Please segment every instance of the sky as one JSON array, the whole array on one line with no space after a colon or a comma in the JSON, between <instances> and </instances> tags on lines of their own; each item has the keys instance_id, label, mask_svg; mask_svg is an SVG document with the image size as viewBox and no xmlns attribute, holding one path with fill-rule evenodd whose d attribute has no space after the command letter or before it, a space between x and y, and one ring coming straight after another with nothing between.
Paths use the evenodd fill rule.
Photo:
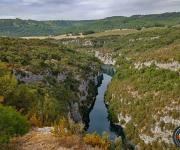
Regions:
<instances>
[{"instance_id":1,"label":"sky","mask_svg":"<svg viewBox=\"0 0 180 150\"><path fill-rule=\"evenodd\" d=\"M180 12L180 0L0 0L0 19L5 18L5 19L10 18L32 19L35 20L83 20L98 19L113 16L128 16L140 14L149 14L169 12Z\"/></svg>"}]
</instances>

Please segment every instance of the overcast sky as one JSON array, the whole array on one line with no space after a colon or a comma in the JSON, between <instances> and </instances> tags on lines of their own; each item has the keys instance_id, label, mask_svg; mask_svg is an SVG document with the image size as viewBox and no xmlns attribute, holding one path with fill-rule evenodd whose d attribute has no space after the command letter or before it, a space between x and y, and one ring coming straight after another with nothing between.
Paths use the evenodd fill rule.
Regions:
<instances>
[{"instance_id":1,"label":"overcast sky","mask_svg":"<svg viewBox=\"0 0 180 150\"><path fill-rule=\"evenodd\" d=\"M0 18L19 18L24 19L47 20L67 20L71 19L75 20L90 19L97 19L106 17L111 16L128 16L138 14L147 14L158 13L180 11L180 0L0 0Z\"/></svg>"}]
</instances>

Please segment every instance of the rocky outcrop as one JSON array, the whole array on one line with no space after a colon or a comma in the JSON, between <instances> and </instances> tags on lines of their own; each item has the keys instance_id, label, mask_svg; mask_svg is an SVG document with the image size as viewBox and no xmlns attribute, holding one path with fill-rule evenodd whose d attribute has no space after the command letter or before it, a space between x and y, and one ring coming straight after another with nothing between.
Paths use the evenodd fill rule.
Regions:
<instances>
[{"instance_id":1,"label":"rocky outcrop","mask_svg":"<svg viewBox=\"0 0 180 150\"><path fill-rule=\"evenodd\" d=\"M24 70L15 70L14 68L13 73L15 75L17 79L18 80L25 83L30 83L39 81L43 80L44 76L41 74L34 74L31 72Z\"/></svg>"},{"instance_id":2,"label":"rocky outcrop","mask_svg":"<svg viewBox=\"0 0 180 150\"><path fill-rule=\"evenodd\" d=\"M53 129L55 128L52 127L45 127L41 128L34 128L34 131L38 132L42 134L48 134L52 133Z\"/></svg>"},{"instance_id":3,"label":"rocky outcrop","mask_svg":"<svg viewBox=\"0 0 180 150\"><path fill-rule=\"evenodd\" d=\"M77 103L70 104L70 117L76 122L87 122L85 121L89 111L94 103L95 98L97 90L97 88L100 83L102 79L102 73L98 72L98 74L97 75L93 75L91 72L86 79L86 80L79 76L76 76L76 81L77 79L80 83L78 88L79 92L78 94L79 96L79 102ZM91 89L89 89L93 87L95 88ZM91 97L90 99L87 97ZM80 104L84 103L83 104L83 105ZM83 111L80 110L84 109L83 110Z\"/></svg>"},{"instance_id":4,"label":"rocky outcrop","mask_svg":"<svg viewBox=\"0 0 180 150\"><path fill-rule=\"evenodd\" d=\"M83 101L87 99L88 94L88 90L89 80L85 81L86 80L82 80L80 85L79 86L78 90L80 91L79 95L80 93L80 101Z\"/></svg>"},{"instance_id":5,"label":"rocky outcrop","mask_svg":"<svg viewBox=\"0 0 180 150\"><path fill-rule=\"evenodd\" d=\"M47 70L43 72L36 74L32 73L32 72L21 69L17 70L13 69L13 74L16 76L17 80L18 80L27 84L35 82L41 81L46 77L51 76L49 77L53 77L55 78L57 82L61 82L65 81L68 75L68 72L60 72L56 75L54 75L50 72L52 71Z\"/></svg>"},{"instance_id":6,"label":"rocky outcrop","mask_svg":"<svg viewBox=\"0 0 180 150\"><path fill-rule=\"evenodd\" d=\"M151 136L149 135L143 134L139 134L140 139L144 141L144 143L149 144L153 143L153 142L158 140L159 138L159 140L164 142L165 143L169 144L173 144L172 135L173 131L167 130L162 130L160 126L160 122L157 122L153 128L151 130L152 134Z\"/></svg>"},{"instance_id":7,"label":"rocky outcrop","mask_svg":"<svg viewBox=\"0 0 180 150\"><path fill-rule=\"evenodd\" d=\"M104 64L113 65L115 65L116 61L112 58L112 55L108 53L104 54L99 52L100 51L95 51L95 57L96 57L101 60Z\"/></svg>"},{"instance_id":8,"label":"rocky outcrop","mask_svg":"<svg viewBox=\"0 0 180 150\"><path fill-rule=\"evenodd\" d=\"M73 121L78 122L82 122L82 116L81 116L79 108L79 104L77 102L75 103L70 105L70 117L71 119L72 117Z\"/></svg>"},{"instance_id":9,"label":"rocky outcrop","mask_svg":"<svg viewBox=\"0 0 180 150\"><path fill-rule=\"evenodd\" d=\"M81 45L86 46L93 46L93 45L92 41L88 40L87 40Z\"/></svg>"},{"instance_id":10,"label":"rocky outcrop","mask_svg":"<svg viewBox=\"0 0 180 150\"><path fill-rule=\"evenodd\" d=\"M129 42L133 42L145 40L148 41L156 40L160 38L160 36L154 36L152 37L146 37L133 39L129 39Z\"/></svg>"},{"instance_id":11,"label":"rocky outcrop","mask_svg":"<svg viewBox=\"0 0 180 150\"><path fill-rule=\"evenodd\" d=\"M123 128L125 128L126 124L132 120L132 118L130 116L126 115L125 116L120 113L118 115L118 120Z\"/></svg>"},{"instance_id":12,"label":"rocky outcrop","mask_svg":"<svg viewBox=\"0 0 180 150\"><path fill-rule=\"evenodd\" d=\"M76 78L79 80L80 84L78 88L79 92L80 101L84 101L88 99L87 98L89 94L88 90L89 91L90 84L93 84L96 88L99 84L101 79L100 79L102 75L102 73L98 72L98 74L96 75L90 74L85 81L85 79L80 79Z\"/></svg>"},{"instance_id":13,"label":"rocky outcrop","mask_svg":"<svg viewBox=\"0 0 180 150\"><path fill-rule=\"evenodd\" d=\"M156 66L159 68L164 69L168 69L172 71L176 71L180 70L180 66L179 62L175 61L168 63L160 63L154 60L151 61L143 62L144 63L138 62L134 64L134 65L136 69L142 69L145 65L145 67L149 67L154 64Z\"/></svg>"},{"instance_id":14,"label":"rocky outcrop","mask_svg":"<svg viewBox=\"0 0 180 150\"><path fill-rule=\"evenodd\" d=\"M91 72L84 74L83 76L79 74L70 74L66 71L64 71L54 74L47 70L37 74L32 73L32 72L21 69L15 69L14 68L13 73L16 77L18 81L28 84L34 83L37 82L44 80L46 80L47 77L50 77L56 80L56 82L60 84L66 80L67 80L70 75L78 82L77 87L78 90L77 95L78 95L77 99L72 102L69 107L69 116L76 122L82 122L83 118L82 120L84 114L80 111L81 107L86 107L87 111L90 109L94 102L94 98L96 95L96 89L101 80L102 73L98 72L97 73ZM96 68L92 68L92 70L96 70ZM46 82L47 82L48 85L48 79ZM89 89L92 88L94 89ZM91 100L90 98L91 96ZM83 106L82 104L83 102Z\"/></svg>"},{"instance_id":15,"label":"rocky outcrop","mask_svg":"<svg viewBox=\"0 0 180 150\"><path fill-rule=\"evenodd\" d=\"M66 72L61 72L63 73L58 73L57 77L57 81L60 82L62 82L66 80L67 76L68 76Z\"/></svg>"}]
</instances>

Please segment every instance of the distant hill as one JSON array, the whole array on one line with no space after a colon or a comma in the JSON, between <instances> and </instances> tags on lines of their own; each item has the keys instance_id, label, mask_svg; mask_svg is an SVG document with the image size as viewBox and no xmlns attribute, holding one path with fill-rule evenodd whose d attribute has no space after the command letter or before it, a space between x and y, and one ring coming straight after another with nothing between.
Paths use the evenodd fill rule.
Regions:
<instances>
[{"instance_id":1,"label":"distant hill","mask_svg":"<svg viewBox=\"0 0 180 150\"><path fill-rule=\"evenodd\" d=\"M158 14L144 15L135 15L130 17L116 16L98 20L86 20L76 21L66 20L44 21L27 20L15 19L0 19L0 36L23 36L52 35L56 35L68 33L77 33L87 31L93 31L98 32L111 29L122 28L132 28L140 29L143 27L165 26L170 26L180 24L180 12L175 12L171 13Z\"/></svg>"}]
</instances>

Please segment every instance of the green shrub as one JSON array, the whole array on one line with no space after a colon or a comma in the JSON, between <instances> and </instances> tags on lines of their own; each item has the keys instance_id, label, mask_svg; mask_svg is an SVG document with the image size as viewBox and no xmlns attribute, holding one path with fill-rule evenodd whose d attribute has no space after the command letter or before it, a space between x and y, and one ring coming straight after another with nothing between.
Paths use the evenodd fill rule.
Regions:
<instances>
[{"instance_id":1,"label":"green shrub","mask_svg":"<svg viewBox=\"0 0 180 150\"><path fill-rule=\"evenodd\" d=\"M86 35L96 33L93 31L87 31L83 32L83 35Z\"/></svg>"},{"instance_id":2,"label":"green shrub","mask_svg":"<svg viewBox=\"0 0 180 150\"><path fill-rule=\"evenodd\" d=\"M0 105L0 143L4 143L8 142L11 137L19 135L22 135L28 132L29 126L29 125L25 117L21 116L20 113L16 112L13 108Z\"/></svg>"},{"instance_id":3,"label":"green shrub","mask_svg":"<svg viewBox=\"0 0 180 150\"><path fill-rule=\"evenodd\" d=\"M32 109L32 105L37 98L37 94L36 90L35 90L31 88L27 87L27 85L22 85L24 84L20 85L14 90L14 93L9 96L6 101L6 104L11 106L15 106L16 109L24 114L27 114L28 110Z\"/></svg>"}]
</instances>

